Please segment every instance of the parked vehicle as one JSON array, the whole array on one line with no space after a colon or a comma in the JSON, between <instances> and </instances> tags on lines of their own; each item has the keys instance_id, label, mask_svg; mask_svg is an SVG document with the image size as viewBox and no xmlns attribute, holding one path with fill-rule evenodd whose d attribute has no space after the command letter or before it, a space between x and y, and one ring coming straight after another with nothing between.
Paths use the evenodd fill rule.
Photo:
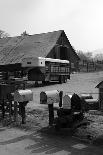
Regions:
<instances>
[{"instance_id":1,"label":"parked vehicle","mask_svg":"<svg viewBox=\"0 0 103 155\"><path fill-rule=\"evenodd\" d=\"M67 79L70 79L70 65L69 61L65 60L55 59L50 58L36 57L31 57L27 58L29 57L22 59L22 67L26 69L27 71L28 69L28 80L31 81L42 81L42 83L54 81L58 81L60 83L67 82Z\"/></svg>"}]
</instances>

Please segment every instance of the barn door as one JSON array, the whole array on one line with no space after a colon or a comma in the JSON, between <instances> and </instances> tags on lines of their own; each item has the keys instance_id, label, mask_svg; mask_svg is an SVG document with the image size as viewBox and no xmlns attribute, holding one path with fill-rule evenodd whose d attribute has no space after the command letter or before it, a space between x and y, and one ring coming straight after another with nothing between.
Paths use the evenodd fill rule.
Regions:
<instances>
[{"instance_id":1,"label":"barn door","mask_svg":"<svg viewBox=\"0 0 103 155\"><path fill-rule=\"evenodd\" d=\"M103 110L103 88L100 88L99 92L100 90L100 92L99 96L100 94L99 98L100 104L100 109Z\"/></svg>"},{"instance_id":2,"label":"barn door","mask_svg":"<svg viewBox=\"0 0 103 155\"><path fill-rule=\"evenodd\" d=\"M68 58L67 51L67 47L61 46L60 46L60 59L65 60L69 59Z\"/></svg>"}]
</instances>

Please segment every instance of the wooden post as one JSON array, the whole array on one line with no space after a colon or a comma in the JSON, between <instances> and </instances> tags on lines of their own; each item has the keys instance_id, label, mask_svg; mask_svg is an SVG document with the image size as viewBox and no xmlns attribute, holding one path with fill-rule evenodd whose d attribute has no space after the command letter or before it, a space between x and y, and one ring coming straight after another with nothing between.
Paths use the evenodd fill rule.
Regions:
<instances>
[{"instance_id":1,"label":"wooden post","mask_svg":"<svg viewBox=\"0 0 103 155\"><path fill-rule=\"evenodd\" d=\"M18 120L18 116L17 107L17 103L18 102L14 101L14 121L17 122Z\"/></svg>"},{"instance_id":2,"label":"wooden post","mask_svg":"<svg viewBox=\"0 0 103 155\"><path fill-rule=\"evenodd\" d=\"M25 108L28 102L29 101L25 101L23 102L19 102L19 111L22 118L22 124L25 124L26 122L26 115Z\"/></svg>"},{"instance_id":3,"label":"wooden post","mask_svg":"<svg viewBox=\"0 0 103 155\"><path fill-rule=\"evenodd\" d=\"M25 109L25 105L22 103L18 103L22 105L20 105L21 109L21 113L22 119L22 124L25 124L26 122L26 118Z\"/></svg>"},{"instance_id":4,"label":"wooden post","mask_svg":"<svg viewBox=\"0 0 103 155\"><path fill-rule=\"evenodd\" d=\"M9 116L11 122L12 110L12 102L13 98L11 94L8 94L8 98L7 96L9 104Z\"/></svg>"},{"instance_id":5,"label":"wooden post","mask_svg":"<svg viewBox=\"0 0 103 155\"><path fill-rule=\"evenodd\" d=\"M2 117L4 120L5 112L5 103L3 99L2 101Z\"/></svg>"},{"instance_id":6,"label":"wooden post","mask_svg":"<svg viewBox=\"0 0 103 155\"><path fill-rule=\"evenodd\" d=\"M12 109L12 101L9 101L9 116L11 122Z\"/></svg>"},{"instance_id":7,"label":"wooden post","mask_svg":"<svg viewBox=\"0 0 103 155\"><path fill-rule=\"evenodd\" d=\"M62 103L63 91L60 91L59 96L60 98L59 107L62 107Z\"/></svg>"},{"instance_id":8,"label":"wooden post","mask_svg":"<svg viewBox=\"0 0 103 155\"><path fill-rule=\"evenodd\" d=\"M48 104L49 114L49 125L52 126L54 121L54 111L53 104Z\"/></svg>"},{"instance_id":9,"label":"wooden post","mask_svg":"<svg viewBox=\"0 0 103 155\"><path fill-rule=\"evenodd\" d=\"M87 73L89 70L89 63L87 61Z\"/></svg>"}]
</instances>

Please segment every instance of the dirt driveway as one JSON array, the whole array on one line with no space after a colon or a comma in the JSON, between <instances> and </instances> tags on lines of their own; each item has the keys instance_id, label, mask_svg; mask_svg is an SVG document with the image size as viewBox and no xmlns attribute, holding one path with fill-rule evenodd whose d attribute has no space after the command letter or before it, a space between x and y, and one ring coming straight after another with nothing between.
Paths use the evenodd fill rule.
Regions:
<instances>
[{"instance_id":1,"label":"dirt driveway","mask_svg":"<svg viewBox=\"0 0 103 155\"><path fill-rule=\"evenodd\" d=\"M103 155L103 148L101 147L93 146L92 144L86 143L83 142L74 138L69 135L67 130L64 130L61 134L55 133L57 134L47 134L44 132L39 132L37 131L48 123L47 118L48 116L45 118L47 111L45 111L45 109L47 110L47 106L45 105L40 105L40 92L43 91L52 90L56 89L59 90L63 90L64 94L69 93L74 93L74 92L79 94L82 93L93 93L93 98L98 98L98 91L95 87L98 83L99 82L103 80L103 72L99 72L97 73L87 73L81 74L83 73L77 74L72 74L71 76L71 80L70 80L65 84L59 84L51 85L43 87L39 87L32 89L33 91L34 97L34 101L29 103L27 109L32 109L32 110L35 114L34 116L32 112L28 114L27 123L29 128L29 130L27 130L26 125L20 127L15 126L17 127L12 126L4 127L0 126L0 155L27 155L31 154L40 155L44 154L48 155L52 154L53 155L82 155L80 154L87 155ZM40 109L39 114L35 109ZM31 120L31 115L33 118L33 120ZM31 131L30 128L31 128L33 129ZM29 125L28 123L29 121L30 123Z\"/></svg>"},{"instance_id":2,"label":"dirt driveway","mask_svg":"<svg viewBox=\"0 0 103 155\"><path fill-rule=\"evenodd\" d=\"M71 74L71 79L66 82L68 83L60 84L56 84L43 87L38 87L34 89L32 89L34 96L34 102L30 102L29 107L36 106L34 105L39 106L40 104L40 92L45 91L43 92L50 90L63 90L63 94L65 95L66 93L69 94L78 93L76 94L87 93L91 93L93 96L93 98L98 98L98 90L99 89L95 88L98 83L103 80L103 72L98 72L94 73L81 73Z\"/></svg>"}]
</instances>

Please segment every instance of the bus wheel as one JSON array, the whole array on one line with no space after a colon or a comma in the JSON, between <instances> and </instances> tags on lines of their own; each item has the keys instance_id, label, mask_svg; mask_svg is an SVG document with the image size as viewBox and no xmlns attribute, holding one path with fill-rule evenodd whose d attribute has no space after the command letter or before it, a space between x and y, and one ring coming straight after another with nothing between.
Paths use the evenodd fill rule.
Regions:
<instances>
[{"instance_id":1,"label":"bus wheel","mask_svg":"<svg viewBox=\"0 0 103 155\"><path fill-rule=\"evenodd\" d=\"M64 81L62 74L59 78L59 82L61 85Z\"/></svg>"},{"instance_id":2,"label":"bus wheel","mask_svg":"<svg viewBox=\"0 0 103 155\"><path fill-rule=\"evenodd\" d=\"M46 81L46 84L49 85L51 83L48 81Z\"/></svg>"},{"instance_id":3,"label":"bus wheel","mask_svg":"<svg viewBox=\"0 0 103 155\"><path fill-rule=\"evenodd\" d=\"M35 87L38 87L39 83L38 85L38 81L35 81Z\"/></svg>"},{"instance_id":4,"label":"bus wheel","mask_svg":"<svg viewBox=\"0 0 103 155\"><path fill-rule=\"evenodd\" d=\"M64 76L64 83L68 82L67 81L67 77Z\"/></svg>"},{"instance_id":5,"label":"bus wheel","mask_svg":"<svg viewBox=\"0 0 103 155\"><path fill-rule=\"evenodd\" d=\"M44 81L42 81L42 85L45 85L47 83Z\"/></svg>"}]
</instances>

